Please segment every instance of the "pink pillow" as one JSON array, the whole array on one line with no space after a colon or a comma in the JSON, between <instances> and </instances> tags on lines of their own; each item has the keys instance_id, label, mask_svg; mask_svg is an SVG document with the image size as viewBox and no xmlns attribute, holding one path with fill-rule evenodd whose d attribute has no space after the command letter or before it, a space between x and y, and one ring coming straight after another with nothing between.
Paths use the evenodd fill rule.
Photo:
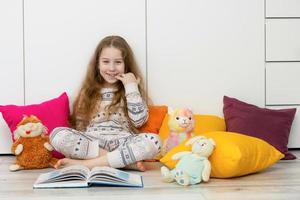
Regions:
<instances>
[{"instance_id":1,"label":"pink pillow","mask_svg":"<svg viewBox=\"0 0 300 200\"><path fill-rule=\"evenodd\" d=\"M22 119L24 115L33 115L37 116L48 129L49 135L53 129L57 127L69 127L68 118L70 113L69 106L69 100L67 95L65 92L58 97L38 104L35 104L23 106L11 105L0 105L0 111L4 119L9 127L12 134L12 140L14 141L13 133L15 130L17 125ZM53 155L54 157L61 158L62 156L58 152L54 152Z\"/></svg>"},{"instance_id":2,"label":"pink pillow","mask_svg":"<svg viewBox=\"0 0 300 200\"><path fill-rule=\"evenodd\" d=\"M230 97L224 96L223 101L224 105L223 109L224 115L227 131L240 133L262 139L267 142L273 146L285 155L284 160L289 160L297 158L292 153L288 152L288 142L290 131L294 117L296 112L296 108L288 109L284 109L276 110L264 108L260 108L254 105L249 104Z\"/></svg>"}]
</instances>

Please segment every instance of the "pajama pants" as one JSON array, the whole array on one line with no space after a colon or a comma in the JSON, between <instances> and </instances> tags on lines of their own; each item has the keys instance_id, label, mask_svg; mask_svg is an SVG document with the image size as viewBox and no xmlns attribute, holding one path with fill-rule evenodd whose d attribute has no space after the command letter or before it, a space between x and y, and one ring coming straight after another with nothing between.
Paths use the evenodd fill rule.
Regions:
<instances>
[{"instance_id":1,"label":"pajama pants","mask_svg":"<svg viewBox=\"0 0 300 200\"><path fill-rule=\"evenodd\" d=\"M90 159L95 158L99 156L99 148L105 149L108 153L107 152L107 157L109 165L114 168L121 168L134 163L138 161L154 158L160 151L162 144L160 139L157 134L147 133L133 134L128 132L113 132L109 133L93 132L81 132L70 128L60 127L53 130L50 137L50 142L55 149L65 155L66 157L76 159Z\"/></svg>"}]
</instances>

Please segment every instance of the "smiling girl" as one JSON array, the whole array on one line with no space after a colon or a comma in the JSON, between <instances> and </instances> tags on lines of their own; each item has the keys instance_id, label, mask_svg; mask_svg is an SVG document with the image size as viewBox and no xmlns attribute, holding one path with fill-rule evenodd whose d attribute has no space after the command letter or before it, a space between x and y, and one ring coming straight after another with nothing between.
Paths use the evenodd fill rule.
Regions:
<instances>
[{"instance_id":1,"label":"smiling girl","mask_svg":"<svg viewBox=\"0 0 300 200\"><path fill-rule=\"evenodd\" d=\"M136 166L138 170L145 171L142 160L154 158L159 152L161 147L161 142L158 135L150 133L138 133L137 128L143 125L148 120L148 111L142 76L136 62L132 51L126 40L119 36L108 36L101 41L97 47L88 67L86 76L79 93L74 103L71 119L72 128L59 127L53 130L50 139L51 143L56 150L64 154L66 158L59 160L55 168L76 164L81 164L91 168L95 166L107 166L118 168Z\"/></svg>"}]
</instances>

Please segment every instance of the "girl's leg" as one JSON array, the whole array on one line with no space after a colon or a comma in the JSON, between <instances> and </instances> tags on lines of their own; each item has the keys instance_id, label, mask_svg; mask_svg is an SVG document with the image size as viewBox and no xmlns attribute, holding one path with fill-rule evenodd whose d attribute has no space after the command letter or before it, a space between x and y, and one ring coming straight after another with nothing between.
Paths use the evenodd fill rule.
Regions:
<instances>
[{"instance_id":1,"label":"girl's leg","mask_svg":"<svg viewBox=\"0 0 300 200\"><path fill-rule=\"evenodd\" d=\"M109 133L104 134L98 131L98 132L92 131L94 132L88 131L87 130L86 134L91 137L98 140L99 143L99 147L108 151L109 152L110 152L116 149L128 139L128 137L132 137L132 134L128 132L119 132L116 136L115 132ZM123 168L128 169L142 171L146 171L146 169L144 166L142 161L137 161L137 162L126 166ZM100 155L103 155L101 152Z\"/></svg>"},{"instance_id":2,"label":"girl's leg","mask_svg":"<svg viewBox=\"0 0 300 200\"><path fill-rule=\"evenodd\" d=\"M129 165L143 160L150 159L154 158L159 152L161 148L161 141L158 135L149 133L148 134L142 133L144 134L135 135L131 137L128 137L126 141L122 144L115 150L111 152L107 153L107 160L109 164L109 166L116 168L122 168Z\"/></svg>"},{"instance_id":3,"label":"girl's leg","mask_svg":"<svg viewBox=\"0 0 300 200\"><path fill-rule=\"evenodd\" d=\"M125 131L119 132L105 133L97 131L98 132L88 132L88 131L84 133L87 135L87 136L96 140L98 140L99 146L101 148L106 150L110 152L114 150L120 146L120 144L124 143L127 139L127 138L132 136L132 134L128 132L123 132Z\"/></svg>"},{"instance_id":4,"label":"girl's leg","mask_svg":"<svg viewBox=\"0 0 300 200\"><path fill-rule=\"evenodd\" d=\"M95 140L81 132L70 128L61 127L59 128L55 128L52 132L50 138L50 142L55 149L63 154L67 157L69 158L82 159L88 159L97 157L99 154L98 140Z\"/></svg>"},{"instance_id":5,"label":"girl's leg","mask_svg":"<svg viewBox=\"0 0 300 200\"><path fill-rule=\"evenodd\" d=\"M107 151L101 148L98 154L102 155L92 159L82 160L66 158L59 160L55 166L55 168L65 167L71 165L84 165L90 168L97 166L108 166L116 168L122 168L126 166L131 169L137 169L141 171L145 171L145 168L142 163L141 160L153 158L160 150L161 146L161 142L159 136L154 134L140 134L136 135L126 138L127 139L122 138L119 142L114 141L109 143L113 146L107 145L111 147L114 146L118 143L122 142L121 146L117 149L112 152L107 153ZM111 154L109 158L107 154ZM111 160L109 163L109 159Z\"/></svg>"},{"instance_id":6,"label":"girl's leg","mask_svg":"<svg viewBox=\"0 0 300 200\"><path fill-rule=\"evenodd\" d=\"M106 157L107 152L105 150L101 149L99 153L100 153L101 156L98 157L93 159L85 160L79 160L67 158L61 159L58 161L54 167L57 168L64 167L72 165L83 165L88 167L91 169L96 166L110 166L107 160L107 155ZM129 165L125 167L125 169L129 169L141 171L146 171L146 169L141 161L139 161L137 162Z\"/></svg>"}]
</instances>

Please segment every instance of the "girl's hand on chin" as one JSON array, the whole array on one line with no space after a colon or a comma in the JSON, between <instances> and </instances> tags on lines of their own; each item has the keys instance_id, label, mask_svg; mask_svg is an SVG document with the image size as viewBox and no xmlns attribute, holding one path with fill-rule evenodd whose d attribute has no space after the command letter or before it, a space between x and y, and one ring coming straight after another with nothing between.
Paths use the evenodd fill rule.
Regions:
<instances>
[{"instance_id":1,"label":"girl's hand on chin","mask_svg":"<svg viewBox=\"0 0 300 200\"><path fill-rule=\"evenodd\" d=\"M115 78L121 81L123 84L124 85L131 83L134 83L139 84L140 82L140 78L136 78L134 74L132 73L124 73L126 74L121 74L116 76Z\"/></svg>"}]
</instances>

